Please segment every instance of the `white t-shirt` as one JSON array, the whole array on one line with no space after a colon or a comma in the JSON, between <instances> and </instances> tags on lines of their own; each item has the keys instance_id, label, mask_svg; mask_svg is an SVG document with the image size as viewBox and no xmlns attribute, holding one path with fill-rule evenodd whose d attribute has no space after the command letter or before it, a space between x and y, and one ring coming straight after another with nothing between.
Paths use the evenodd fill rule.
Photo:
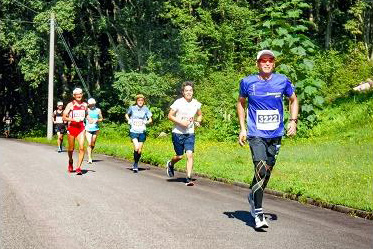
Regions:
<instances>
[{"instance_id":1,"label":"white t-shirt","mask_svg":"<svg viewBox=\"0 0 373 249\"><path fill-rule=\"evenodd\" d=\"M196 115L197 111L201 109L201 103L196 100L197 99L191 99L193 100L189 102L184 98L179 98L172 104L170 108L176 112L176 118L183 120L187 120L191 121L189 126L187 127L186 128L175 123L174 129L172 131L173 133L184 134L193 134L194 132L194 116Z\"/></svg>"}]
</instances>

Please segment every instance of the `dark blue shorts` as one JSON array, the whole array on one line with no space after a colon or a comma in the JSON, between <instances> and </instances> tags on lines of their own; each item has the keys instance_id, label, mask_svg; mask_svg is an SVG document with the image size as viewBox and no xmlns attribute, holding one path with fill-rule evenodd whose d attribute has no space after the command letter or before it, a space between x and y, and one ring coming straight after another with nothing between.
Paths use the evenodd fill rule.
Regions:
<instances>
[{"instance_id":1,"label":"dark blue shorts","mask_svg":"<svg viewBox=\"0 0 373 249\"><path fill-rule=\"evenodd\" d=\"M86 130L86 132L92 134L93 135L97 135L99 131L100 130L90 131Z\"/></svg>"},{"instance_id":2,"label":"dark blue shorts","mask_svg":"<svg viewBox=\"0 0 373 249\"><path fill-rule=\"evenodd\" d=\"M136 139L139 141L137 142L145 142L146 138L146 132L140 133L138 133L130 132L130 136L131 140Z\"/></svg>"},{"instance_id":3,"label":"dark blue shorts","mask_svg":"<svg viewBox=\"0 0 373 249\"><path fill-rule=\"evenodd\" d=\"M189 150L190 151L194 152L195 138L195 134L182 134L172 133L172 140L175 152L177 156L181 156L185 153L184 152Z\"/></svg>"},{"instance_id":4,"label":"dark blue shorts","mask_svg":"<svg viewBox=\"0 0 373 249\"><path fill-rule=\"evenodd\" d=\"M66 125L62 124L56 124L55 129L56 134L57 132L61 132L59 133L64 134L66 133Z\"/></svg>"}]
</instances>

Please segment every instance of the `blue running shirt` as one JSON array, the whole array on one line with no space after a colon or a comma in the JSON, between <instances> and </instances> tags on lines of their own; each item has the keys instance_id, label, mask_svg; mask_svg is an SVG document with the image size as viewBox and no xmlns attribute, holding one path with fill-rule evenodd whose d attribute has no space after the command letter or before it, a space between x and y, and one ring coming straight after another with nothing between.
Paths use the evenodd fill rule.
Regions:
<instances>
[{"instance_id":1,"label":"blue running shirt","mask_svg":"<svg viewBox=\"0 0 373 249\"><path fill-rule=\"evenodd\" d=\"M93 124L89 123L88 119L85 119L85 130L90 131L95 131L99 130L99 126L97 122ZM98 120L99 118L99 111L100 109L96 107L97 108L92 109L88 108L88 114L90 118L94 120Z\"/></svg>"},{"instance_id":2,"label":"blue running shirt","mask_svg":"<svg viewBox=\"0 0 373 249\"><path fill-rule=\"evenodd\" d=\"M283 110L283 95L289 97L293 94L295 89L294 87L287 77L281 74L273 73L271 78L268 80L261 80L258 75L251 75L246 77L241 80L239 94L240 97L248 98L247 119L247 124L248 136L256 136L264 138L272 138L279 137L284 135Z\"/></svg>"},{"instance_id":3,"label":"blue running shirt","mask_svg":"<svg viewBox=\"0 0 373 249\"><path fill-rule=\"evenodd\" d=\"M128 108L127 113L130 117L131 127L130 132L137 133L143 133L146 129L146 122L151 116L152 118L152 114L150 111L146 106L142 106L141 108L136 105L135 105Z\"/></svg>"}]
</instances>

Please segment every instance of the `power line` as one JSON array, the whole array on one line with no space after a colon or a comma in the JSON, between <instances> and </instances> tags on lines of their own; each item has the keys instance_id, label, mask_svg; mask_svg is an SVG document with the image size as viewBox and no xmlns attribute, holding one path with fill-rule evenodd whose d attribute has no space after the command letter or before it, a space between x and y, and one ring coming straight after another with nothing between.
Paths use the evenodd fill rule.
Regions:
<instances>
[{"instance_id":1,"label":"power line","mask_svg":"<svg viewBox=\"0 0 373 249\"><path fill-rule=\"evenodd\" d=\"M56 28L57 32L61 39L63 44L64 45L67 52L75 68L79 78L80 78L81 82L82 82L83 86L88 94L88 97L91 98L91 95L89 89L82 76L80 70L77 65L70 49L64 37L63 36L61 30L62 30L58 25L56 20Z\"/></svg>"},{"instance_id":2,"label":"power line","mask_svg":"<svg viewBox=\"0 0 373 249\"><path fill-rule=\"evenodd\" d=\"M13 0L15 3L26 8L26 9L30 10L35 13L37 14L41 14L36 11L27 6L20 2L16 0Z\"/></svg>"}]
</instances>

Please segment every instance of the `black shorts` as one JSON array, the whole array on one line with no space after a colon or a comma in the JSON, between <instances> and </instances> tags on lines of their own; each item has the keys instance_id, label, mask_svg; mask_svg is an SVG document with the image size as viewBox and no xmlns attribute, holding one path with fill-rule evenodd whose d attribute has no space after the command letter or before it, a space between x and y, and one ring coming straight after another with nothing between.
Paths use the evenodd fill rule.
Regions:
<instances>
[{"instance_id":1,"label":"black shorts","mask_svg":"<svg viewBox=\"0 0 373 249\"><path fill-rule=\"evenodd\" d=\"M248 136L248 140L251 151L252 157L254 163L260 161L266 161L266 164L270 166L274 166L276 162L276 156L278 155L281 145L281 141L282 137L270 138L264 138L258 137Z\"/></svg>"},{"instance_id":2,"label":"black shorts","mask_svg":"<svg viewBox=\"0 0 373 249\"><path fill-rule=\"evenodd\" d=\"M55 129L56 134L57 132L61 132L59 133L64 134L66 133L66 125L64 124L56 124Z\"/></svg>"}]
</instances>

